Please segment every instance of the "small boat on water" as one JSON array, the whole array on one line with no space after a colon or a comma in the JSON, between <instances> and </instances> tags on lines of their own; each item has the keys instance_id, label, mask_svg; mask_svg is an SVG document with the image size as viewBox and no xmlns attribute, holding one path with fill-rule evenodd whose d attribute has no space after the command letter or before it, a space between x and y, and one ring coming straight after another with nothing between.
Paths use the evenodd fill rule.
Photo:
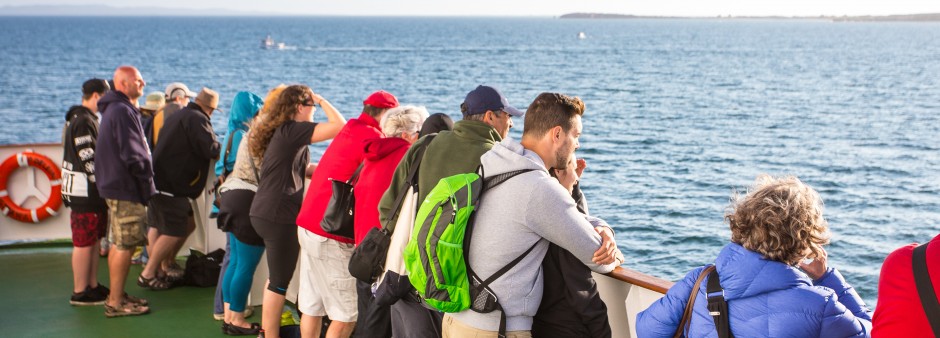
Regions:
<instances>
[{"instance_id":1,"label":"small boat on water","mask_svg":"<svg viewBox=\"0 0 940 338\"><path fill-rule=\"evenodd\" d=\"M101 336L108 332L135 332L137 337L164 337L168 331L139 331L139 326L172 327L179 336L218 336L218 322L211 320L209 316L214 288L183 288L152 293L131 285L129 293L150 298L154 303L153 310L156 314L119 320L105 319L98 308L84 310L69 306L64 300L69 291L68 258L71 246L70 209L63 204L44 219L27 223L0 214L0 266L17 271L13 285L20 287L0 293L6 304L32 304L27 308L5 311L0 303L0 311L9 323L23 323L6 327L4 331L12 336ZM636 315L664 295L674 283L625 268L619 267L606 275L594 274L600 295L607 306L609 321L614 337L637 337L634 331ZM24 209L37 210L51 194L51 188L59 183L55 177L49 179L41 169L27 164L0 176L5 181L6 192ZM185 244L181 254L189 253L186 247L208 252L225 246L225 235L216 226L215 219L209 218L210 197L203 194L195 202L196 229ZM58 143L0 145L0 161L10 158L18 159L27 151L47 157L50 163L62 163L63 146ZM266 259L262 258L254 277L248 306L260 306L267 273ZM39 329L38 324L62 321L64 317L84 321L84 325L46 325ZM287 292L287 300L297 300L297 282L292 282ZM99 281L106 282L107 265L103 260L99 268ZM140 266L133 266L130 276L138 275ZM213 182L215 177L210 177L206 182ZM22 198L27 195L34 198Z\"/></svg>"},{"instance_id":2,"label":"small boat on water","mask_svg":"<svg viewBox=\"0 0 940 338\"><path fill-rule=\"evenodd\" d=\"M578 39L586 39L587 37L586 33L582 31L578 33Z\"/></svg>"},{"instance_id":3,"label":"small boat on water","mask_svg":"<svg viewBox=\"0 0 940 338\"><path fill-rule=\"evenodd\" d=\"M266 38L261 41L261 48L264 49L272 49L279 50L286 49L286 44L283 42L275 42L269 33L266 37Z\"/></svg>"}]
</instances>

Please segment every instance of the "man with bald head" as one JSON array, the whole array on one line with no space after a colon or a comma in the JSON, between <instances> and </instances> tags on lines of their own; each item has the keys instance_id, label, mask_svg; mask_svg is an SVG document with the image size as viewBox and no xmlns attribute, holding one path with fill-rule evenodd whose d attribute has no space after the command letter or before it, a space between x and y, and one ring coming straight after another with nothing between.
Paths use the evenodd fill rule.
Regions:
<instances>
[{"instance_id":1,"label":"man with bald head","mask_svg":"<svg viewBox=\"0 0 940 338\"><path fill-rule=\"evenodd\" d=\"M111 292L105 304L105 316L110 317L141 315L149 312L147 300L127 295L124 290L132 255L136 247L147 244L145 223L146 215L146 205L156 191L153 181L153 170L150 153L140 119L140 112L137 107L137 100L141 97L146 84L138 70L129 66L120 66L114 73L114 89L103 96L98 103L101 119L95 160L96 183L100 196L104 198L109 208L110 238L112 248L108 258Z\"/></svg>"}]
</instances>

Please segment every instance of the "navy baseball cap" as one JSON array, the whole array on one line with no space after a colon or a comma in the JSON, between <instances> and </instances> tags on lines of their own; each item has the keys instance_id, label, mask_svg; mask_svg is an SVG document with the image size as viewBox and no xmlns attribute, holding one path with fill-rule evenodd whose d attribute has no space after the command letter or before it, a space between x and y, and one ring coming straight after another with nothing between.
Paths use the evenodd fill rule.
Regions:
<instances>
[{"instance_id":1,"label":"navy baseball cap","mask_svg":"<svg viewBox=\"0 0 940 338\"><path fill-rule=\"evenodd\" d=\"M496 89L490 86L480 85L475 89L468 93L463 104L466 106L466 110L463 112L464 116L482 114L488 111L504 111L512 116L519 117L524 116L525 112L517 109L509 104L506 98Z\"/></svg>"}]
</instances>

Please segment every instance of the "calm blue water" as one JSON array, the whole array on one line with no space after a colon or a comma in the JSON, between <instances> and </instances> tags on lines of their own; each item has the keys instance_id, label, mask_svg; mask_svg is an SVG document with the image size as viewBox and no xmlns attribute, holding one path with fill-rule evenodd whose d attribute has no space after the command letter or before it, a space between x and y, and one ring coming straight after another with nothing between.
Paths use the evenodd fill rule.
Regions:
<instances>
[{"instance_id":1,"label":"calm blue water","mask_svg":"<svg viewBox=\"0 0 940 338\"><path fill-rule=\"evenodd\" d=\"M183 81L194 90L206 85L221 92L224 107L239 89L262 93L278 83L304 82L332 101L349 118L358 114L363 97L379 87L397 94L400 100L457 117L464 94L481 82L500 87L514 105L524 107L541 91L558 91L582 97L588 106L580 153L590 164L583 181L593 212L616 225L618 241L632 268L675 281L691 268L711 261L731 234L721 219L733 188L744 189L759 173L794 174L816 187L823 196L834 237L829 258L868 301L874 303L881 260L893 249L907 243L927 240L940 231L940 143L936 140L940 129L940 25L927 23L835 23L804 21L748 21L680 20L591 21L545 19L421 18L0 18L0 144L58 141L65 108L79 102L81 81L93 76L107 78L118 64L135 64L149 83L147 91L162 90L168 82ZM297 49L280 51L260 50L258 41L269 33ZM224 113L212 118L219 131L224 128ZM585 31L589 39L576 40L579 31ZM513 135L521 133L521 120Z\"/></svg>"}]
</instances>

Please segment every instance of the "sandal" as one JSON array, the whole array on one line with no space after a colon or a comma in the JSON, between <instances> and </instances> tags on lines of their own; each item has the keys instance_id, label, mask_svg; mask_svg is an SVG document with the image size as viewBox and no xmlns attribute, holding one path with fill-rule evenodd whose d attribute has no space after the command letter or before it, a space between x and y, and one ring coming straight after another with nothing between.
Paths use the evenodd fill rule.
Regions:
<instances>
[{"instance_id":1,"label":"sandal","mask_svg":"<svg viewBox=\"0 0 940 338\"><path fill-rule=\"evenodd\" d=\"M118 307L112 307L106 303L104 304L105 312L106 317L111 318L125 316L130 316L141 315L149 313L149 308L135 303L125 301Z\"/></svg>"},{"instance_id":2,"label":"sandal","mask_svg":"<svg viewBox=\"0 0 940 338\"><path fill-rule=\"evenodd\" d=\"M168 280L182 280L186 271L183 268L179 266L179 264L174 261L167 266L164 270Z\"/></svg>"},{"instance_id":3,"label":"sandal","mask_svg":"<svg viewBox=\"0 0 940 338\"><path fill-rule=\"evenodd\" d=\"M149 303L146 299L137 297L130 295L125 292L124 294L124 298L126 302L134 303L142 306L146 306L150 304Z\"/></svg>"},{"instance_id":4,"label":"sandal","mask_svg":"<svg viewBox=\"0 0 940 338\"><path fill-rule=\"evenodd\" d=\"M156 291L162 290L166 290L172 287L172 285L169 281L156 277L150 278L146 278L140 275L137 281L138 286L145 288Z\"/></svg>"}]
</instances>

